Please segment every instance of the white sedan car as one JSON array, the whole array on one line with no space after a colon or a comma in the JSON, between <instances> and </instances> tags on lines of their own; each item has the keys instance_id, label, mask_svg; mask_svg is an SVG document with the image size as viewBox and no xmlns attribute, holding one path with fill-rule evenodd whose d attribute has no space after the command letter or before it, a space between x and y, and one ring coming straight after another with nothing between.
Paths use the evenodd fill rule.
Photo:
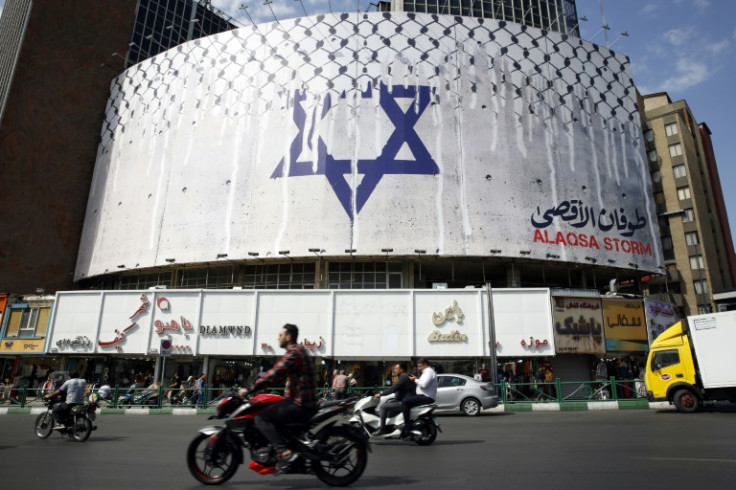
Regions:
<instances>
[{"instance_id":1,"label":"white sedan car","mask_svg":"<svg viewBox=\"0 0 736 490\"><path fill-rule=\"evenodd\" d=\"M499 402L492 383L480 381L468 376L457 374L438 374L437 411L458 411L469 416L476 416L484 409L496 407Z\"/></svg>"}]
</instances>

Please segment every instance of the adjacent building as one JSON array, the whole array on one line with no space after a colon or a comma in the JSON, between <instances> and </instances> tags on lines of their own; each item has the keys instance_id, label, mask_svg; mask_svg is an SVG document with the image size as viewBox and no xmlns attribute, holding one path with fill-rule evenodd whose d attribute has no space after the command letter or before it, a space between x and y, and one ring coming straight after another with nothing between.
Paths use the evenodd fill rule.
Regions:
<instances>
[{"instance_id":1,"label":"adjacent building","mask_svg":"<svg viewBox=\"0 0 736 490\"><path fill-rule=\"evenodd\" d=\"M711 132L705 123L698 123L684 100L673 102L666 92L642 96L647 156L651 171L654 198L657 205L666 271L663 277L655 281L649 292L668 296L688 315L714 311L714 294L733 289L736 278L736 259L719 177L710 139Z\"/></svg>"},{"instance_id":2,"label":"adjacent building","mask_svg":"<svg viewBox=\"0 0 736 490\"><path fill-rule=\"evenodd\" d=\"M41 4L27 0L6 0L0 23L0 291L16 294L34 294L38 288L51 292L75 288L73 274L97 150L112 79L130 65L183 42L234 27L207 3L188 0L123 0L112 2L85 0L64 0Z\"/></svg>"}]
</instances>

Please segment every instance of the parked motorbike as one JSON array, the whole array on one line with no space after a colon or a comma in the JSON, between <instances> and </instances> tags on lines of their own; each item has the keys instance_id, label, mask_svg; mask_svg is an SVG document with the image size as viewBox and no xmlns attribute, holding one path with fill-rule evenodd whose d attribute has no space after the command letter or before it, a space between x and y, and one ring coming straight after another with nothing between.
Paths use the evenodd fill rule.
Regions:
<instances>
[{"instance_id":1,"label":"parked motorbike","mask_svg":"<svg viewBox=\"0 0 736 490\"><path fill-rule=\"evenodd\" d=\"M409 436L406 438L420 445L431 445L435 440L438 433L441 429L438 421L432 414L436 407L436 403L412 407L410 414ZM360 429L371 437L380 428L380 420L379 405L393 398L393 394L379 399L372 396L367 396L357 401L354 409L354 413L349 422L353 426ZM404 425L404 415L400 413L386 419L386 428L389 432L375 437L386 439L399 439Z\"/></svg>"},{"instance_id":2,"label":"parked motorbike","mask_svg":"<svg viewBox=\"0 0 736 490\"><path fill-rule=\"evenodd\" d=\"M141 391L137 391L136 385L132 385L125 394L119 397L117 404L118 407L143 406L157 406L158 402L158 386L156 383Z\"/></svg>"},{"instance_id":3,"label":"parked motorbike","mask_svg":"<svg viewBox=\"0 0 736 490\"><path fill-rule=\"evenodd\" d=\"M277 461L274 450L267 440L254 425L255 416L267 408L283 400L282 396L270 394L258 394L247 400L240 399L234 391L218 404L216 414L208 418L225 419L225 426L210 426L202 428L187 449L187 465L194 478L202 483L211 485L224 483L234 475L239 464L245 464L244 448L249 451L251 460L249 468L263 475L274 473ZM298 455L286 472L290 474L314 474L323 482L332 486L344 486L354 482L362 475L367 463L367 453L370 449L368 438L364 433L348 425L336 425L337 420L331 420L349 410L355 403L354 399L324 403L308 422L287 424L279 429L286 439L290 449Z\"/></svg>"},{"instance_id":4,"label":"parked motorbike","mask_svg":"<svg viewBox=\"0 0 736 490\"><path fill-rule=\"evenodd\" d=\"M64 422L63 426L56 425L53 416L52 411L55 404L64 400L58 396L51 399L44 399L44 403L47 408L46 412L39 414L35 422L34 428L36 436L41 439L47 439L55 429L64 437L68 437L78 442L86 441L89 437L92 431L98 429L93 423L96 419L97 402L96 395L93 394L89 403L78 405L72 407Z\"/></svg>"}]
</instances>

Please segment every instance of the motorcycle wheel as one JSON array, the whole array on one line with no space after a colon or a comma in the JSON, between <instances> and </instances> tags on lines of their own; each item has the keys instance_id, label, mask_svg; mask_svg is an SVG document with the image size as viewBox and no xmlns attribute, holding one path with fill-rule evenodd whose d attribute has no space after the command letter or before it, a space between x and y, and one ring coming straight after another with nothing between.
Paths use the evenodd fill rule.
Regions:
<instances>
[{"instance_id":1,"label":"motorcycle wheel","mask_svg":"<svg viewBox=\"0 0 736 490\"><path fill-rule=\"evenodd\" d=\"M91 422L88 418L84 417L77 417L72 428L72 437L75 441L79 442L83 442L87 440L90 435L92 430L92 426Z\"/></svg>"},{"instance_id":2,"label":"motorcycle wheel","mask_svg":"<svg viewBox=\"0 0 736 490\"><path fill-rule=\"evenodd\" d=\"M314 473L321 481L331 486L344 486L352 484L361 476L365 469L367 462L367 449L364 441L352 431L346 428L337 426L330 429L326 432L319 442L329 448L327 453L333 461L322 460L314 463Z\"/></svg>"},{"instance_id":3,"label":"motorcycle wheel","mask_svg":"<svg viewBox=\"0 0 736 490\"><path fill-rule=\"evenodd\" d=\"M45 439L49 437L53 431L54 420L52 415L50 411L48 411L39 415L36 420L34 427L36 436L41 439Z\"/></svg>"},{"instance_id":4,"label":"motorcycle wheel","mask_svg":"<svg viewBox=\"0 0 736 490\"><path fill-rule=\"evenodd\" d=\"M422 433L420 437L413 439L417 444L423 446L431 445L435 440L437 436L438 431L436 426L432 420L422 419L419 424L415 424L416 427L418 425Z\"/></svg>"},{"instance_id":5,"label":"motorcycle wheel","mask_svg":"<svg viewBox=\"0 0 736 490\"><path fill-rule=\"evenodd\" d=\"M230 444L225 444L221 453L219 454L216 462L208 462L208 444L211 436L203 434L198 434L192 441L189 446L187 452L187 466L195 479L204 484L213 485L221 484L227 481L233 476L236 471L238 466L237 457Z\"/></svg>"}]
</instances>

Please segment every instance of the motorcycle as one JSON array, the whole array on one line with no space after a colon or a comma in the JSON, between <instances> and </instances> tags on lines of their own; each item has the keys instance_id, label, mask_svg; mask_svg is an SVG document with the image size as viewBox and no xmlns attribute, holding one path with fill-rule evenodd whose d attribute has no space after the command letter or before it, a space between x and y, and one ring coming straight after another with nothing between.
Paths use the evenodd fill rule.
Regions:
<instances>
[{"instance_id":1,"label":"motorcycle","mask_svg":"<svg viewBox=\"0 0 736 490\"><path fill-rule=\"evenodd\" d=\"M431 445L435 440L439 431L441 432L440 424L432 414L436 408L436 404L414 406L410 412L409 434L407 438L419 445ZM354 410L354 414L348 423L363 431L370 437L380 428L380 420L379 405L393 398L393 394L379 399L372 396L367 396L357 401ZM404 418L402 412L386 419L386 428L389 432L375 437L386 439L399 439L404 425Z\"/></svg>"},{"instance_id":2,"label":"motorcycle","mask_svg":"<svg viewBox=\"0 0 736 490\"><path fill-rule=\"evenodd\" d=\"M47 408L46 412L39 414L35 422L34 427L36 436L41 439L47 439L55 429L64 437L68 437L78 442L83 442L88 439L92 431L98 429L93 423L96 419L96 411L98 407L96 395L94 394L90 396L90 402L85 404L75 405L69 412L64 422L64 426L56 426L52 412L54 405L64 399L58 396L51 399L43 399L44 404Z\"/></svg>"},{"instance_id":3,"label":"motorcycle","mask_svg":"<svg viewBox=\"0 0 736 490\"><path fill-rule=\"evenodd\" d=\"M224 426L211 426L202 428L187 449L187 465L193 477L201 483L213 485L225 483L233 476L239 465L245 462L243 447L251 453L249 468L262 475L275 473L277 459L272 446L254 425L255 416L267 408L283 400L282 396L271 394L258 394L247 400L242 400L234 391L225 398L217 405L216 414L208 418L225 419ZM365 470L370 444L365 434L348 425L336 425L337 420L329 420L348 411L355 403L354 399L323 403L313 417L305 423L287 424L279 428L289 447L298 456L285 471L290 474L314 474L323 482L331 486L344 486L355 482Z\"/></svg>"}]
</instances>

